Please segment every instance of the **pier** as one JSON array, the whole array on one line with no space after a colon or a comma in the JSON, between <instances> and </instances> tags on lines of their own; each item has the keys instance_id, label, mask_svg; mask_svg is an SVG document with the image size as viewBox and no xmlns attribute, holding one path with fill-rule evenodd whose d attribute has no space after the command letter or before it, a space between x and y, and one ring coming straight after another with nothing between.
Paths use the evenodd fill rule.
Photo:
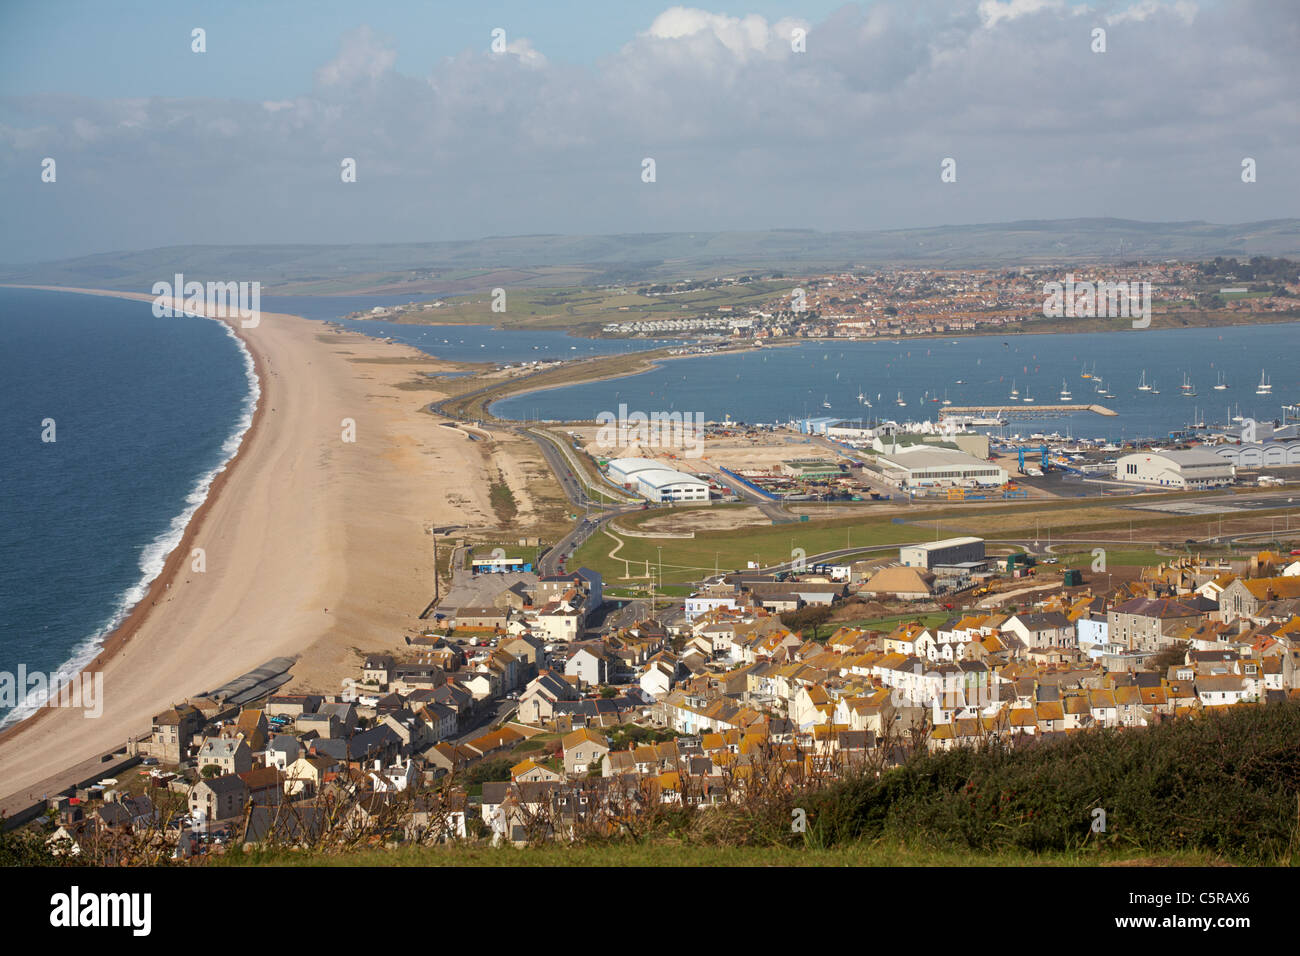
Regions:
<instances>
[{"instance_id":1,"label":"pier","mask_svg":"<svg viewBox=\"0 0 1300 956\"><path fill-rule=\"evenodd\" d=\"M960 414L985 417L998 417L1019 413L1031 415L1038 412L1057 413L1090 412L1109 417L1117 417L1117 412L1104 406L1096 404L1014 404L1010 403L1006 405L962 406L945 406L939 412L940 421L946 416Z\"/></svg>"}]
</instances>

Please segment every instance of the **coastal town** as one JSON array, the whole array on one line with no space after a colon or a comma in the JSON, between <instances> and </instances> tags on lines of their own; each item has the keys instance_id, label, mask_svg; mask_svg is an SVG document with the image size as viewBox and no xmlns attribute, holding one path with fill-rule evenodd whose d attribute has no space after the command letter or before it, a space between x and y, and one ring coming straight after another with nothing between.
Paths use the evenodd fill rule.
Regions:
<instances>
[{"instance_id":1,"label":"coastal town","mask_svg":"<svg viewBox=\"0 0 1300 956\"><path fill-rule=\"evenodd\" d=\"M463 583L483 604L451 609L400 653L368 653L336 694L275 692L243 704L216 697L191 699L155 716L151 733L132 741L130 759L110 778L49 801L51 848L62 854L146 834L179 858L262 844L312 846L341 835L423 843L461 840L521 845L617 831L661 807L707 808L746 798L746 787L776 784L791 792L862 772L880 773L919 749L933 751L1000 741L1016 746L1097 728L1132 729L1300 697L1300 558L1262 550L1243 560L1176 559L1145 569L1108 591L1018 555L993 555L979 538L960 538L904 546L893 561L825 563L801 573L727 573L678 604L632 619L614 612L595 571L540 575L514 559L478 559ZM890 625L835 624L831 620L901 611ZM962 601L975 582L983 601Z\"/></svg>"}]
</instances>

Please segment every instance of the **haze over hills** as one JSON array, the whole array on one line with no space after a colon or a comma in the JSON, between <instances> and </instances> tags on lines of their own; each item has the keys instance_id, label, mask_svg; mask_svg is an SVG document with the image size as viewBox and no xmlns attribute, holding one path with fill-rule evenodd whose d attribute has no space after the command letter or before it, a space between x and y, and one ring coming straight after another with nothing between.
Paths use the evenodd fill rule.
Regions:
<instances>
[{"instance_id":1,"label":"haze over hills","mask_svg":"<svg viewBox=\"0 0 1300 956\"><path fill-rule=\"evenodd\" d=\"M797 271L883 265L924 265L938 268L1025 265L1040 263L1102 263L1144 259L1300 255L1300 218L1237 224L1194 222L1156 223L1100 218L1028 221L866 232L821 232L793 229L746 232L656 233L595 236L535 235L424 243L336 245L288 244L231 246L194 245L94 255L34 265L0 266L0 282L95 287L148 292L152 284L182 271L188 280L261 280L264 292L305 294L380 293L461 294L495 286L530 287L593 284L750 271Z\"/></svg>"}]
</instances>

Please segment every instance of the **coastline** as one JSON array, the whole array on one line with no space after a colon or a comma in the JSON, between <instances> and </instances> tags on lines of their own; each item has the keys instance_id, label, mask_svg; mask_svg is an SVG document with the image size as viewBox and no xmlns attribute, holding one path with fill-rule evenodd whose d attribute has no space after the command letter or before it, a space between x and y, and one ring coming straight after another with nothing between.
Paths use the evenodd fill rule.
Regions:
<instances>
[{"instance_id":1,"label":"coastline","mask_svg":"<svg viewBox=\"0 0 1300 956\"><path fill-rule=\"evenodd\" d=\"M243 330L237 318L226 321L252 357L261 396L236 450L212 482L152 582L82 671L103 676L102 716L95 720L72 708L42 707L0 733L0 794L7 809L75 783L70 770L149 732L152 715L216 687L274 657L294 658L289 689L331 693L356 666L358 652L398 650L432 595L434 570L427 526L496 527L486 476L484 450L421 412L431 398L446 396L431 380L412 390L412 381L449 364L407 345L384 342L297 316L263 312L258 327ZM25 287L151 301L152 295L75 287ZM190 557L195 546L205 550L205 572L191 571ZM356 441L342 436L340 424L350 419L355 423Z\"/></svg>"},{"instance_id":2,"label":"coastline","mask_svg":"<svg viewBox=\"0 0 1300 956\"><path fill-rule=\"evenodd\" d=\"M162 567L149 584L144 594L127 612L125 617L102 640L98 653L76 672L101 670L121 651L146 621L160 598L170 587L184 560L188 558L199 529L226 486L248 447L254 442L265 417L267 382L264 358L242 333L238 322L206 315L209 320L221 322L233 330L236 338L251 357L259 391L254 405L252 419L240 438L239 444L212 479L203 500L190 516L180 538L165 559ZM5 286L7 287L72 293L153 302L155 297L148 294L46 286ZM16 737L25 730L36 726L42 718L55 712L53 708L42 706L0 731L0 745Z\"/></svg>"}]
</instances>

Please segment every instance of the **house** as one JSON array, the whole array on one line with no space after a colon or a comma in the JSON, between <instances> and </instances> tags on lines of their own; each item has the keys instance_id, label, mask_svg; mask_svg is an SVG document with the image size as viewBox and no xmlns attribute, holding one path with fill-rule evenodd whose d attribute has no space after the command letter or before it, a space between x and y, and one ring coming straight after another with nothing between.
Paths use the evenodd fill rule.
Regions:
<instances>
[{"instance_id":1,"label":"house","mask_svg":"<svg viewBox=\"0 0 1300 956\"><path fill-rule=\"evenodd\" d=\"M385 690L393 678L396 665L393 657L388 654L372 654L365 657L362 664L362 681L366 684L376 685Z\"/></svg>"},{"instance_id":2,"label":"house","mask_svg":"<svg viewBox=\"0 0 1300 956\"><path fill-rule=\"evenodd\" d=\"M1175 629L1189 625L1195 627L1201 619L1201 612L1176 600L1165 598L1137 597L1110 609L1107 613L1108 643L1121 646L1130 651L1156 652L1173 645L1176 640L1170 636Z\"/></svg>"},{"instance_id":3,"label":"house","mask_svg":"<svg viewBox=\"0 0 1300 956\"><path fill-rule=\"evenodd\" d=\"M301 747L298 740L290 734L277 734L269 742L264 754L264 765L283 771L301 755Z\"/></svg>"},{"instance_id":4,"label":"house","mask_svg":"<svg viewBox=\"0 0 1300 956\"><path fill-rule=\"evenodd\" d=\"M674 685L677 668L675 662L665 656L650 660L638 679L638 683L642 690L652 698L656 700L668 693Z\"/></svg>"},{"instance_id":5,"label":"house","mask_svg":"<svg viewBox=\"0 0 1300 956\"><path fill-rule=\"evenodd\" d=\"M1028 648L1061 647L1074 646L1077 636L1076 625L1060 612L1048 612L1046 613L1027 613L1013 614L1001 626L1001 632L1015 634Z\"/></svg>"},{"instance_id":6,"label":"house","mask_svg":"<svg viewBox=\"0 0 1300 956\"><path fill-rule=\"evenodd\" d=\"M516 782L528 783L549 782L558 782L564 779L563 775L543 765L536 762L531 758L527 758L511 768L512 779Z\"/></svg>"},{"instance_id":7,"label":"house","mask_svg":"<svg viewBox=\"0 0 1300 956\"><path fill-rule=\"evenodd\" d=\"M217 777L201 780L189 789L187 800L191 815L205 820L209 823L232 819L242 814L248 801L247 787L241 778L231 772Z\"/></svg>"},{"instance_id":8,"label":"house","mask_svg":"<svg viewBox=\"0 0 1300 956\"><path fill-rule=\"evenodd\" d=\"M1234 675L1224 675L1222 676L1205 676L1197 677L1194 682L1197 696L1203 706L1211 706L1234 705L1241 702L1246 695L1246 687L1241 677Z\"/></svg>"},{"instance_id":9,"label":"house","mask_svg":"<svg viewBox=\"0 0 1300 956\"><path fill-rule=\"evenodd\" d=\"M310 797L318 793L326 775L337 767L337 762L327 757L319 756L302 756L288 765L284 771L284 790L288 797Z\"/></svg>"},{"instance_id":10,"label":"house","mask_svg":"<svg viewBox=\"0 0 1300 956\"><path fill-rule=\"evenodd\" d=\"M208 766L217 766L223 775L243 773L252 769L252 752L248 744L243 739L215 737L209 737L202 740L196 760L196 765L201 771Z\"/></svg>"},{"instance_id":11,"label":"house","mask_svg":"<svg viewBox=\"0 0 1300 956\"><path fill-rule=\"evenodd\" d=\"M596 768L604 756L608 754L610 749L605 736L590 728L582 728L564 736L561 740L565 770L566 774L571 776L586 773Z\"/></svg>"},{"instance_id":12,"label":"house","mask_svg":"<svg viewBox=\"0 0 1300 956\"><path fill-rule=\"evenodd\" d=\"M220 729L219 736L244 740L252 752L260 752L264 750L269 736L269 724L262 709L243 709L233 724L227 724Z\"/></svg>"},{"instance_id":13,"label":"house","mask_svg":"<svg viewBox=\"0 0 1300 956\"><path fill-rule=\"evenodd\" d=\"M181 704L153 717L152 730L147 746L149 754L166 763L177 764L188 751L194 738L203 726L204 718L201 712L190 704Z\"/></svg>"},{"instance_id":14,"label":"house","mask_svg":"<svg viewBox=\"0 0 1300 956\"><path fill-rule=\"evenodd\" d=\"M567 661L564 672L566 676L577 677L588 685L593 686L609 683L610 677L610 656L606 648L598 644L581 645Z\"/></svg>"}]
</instances>

